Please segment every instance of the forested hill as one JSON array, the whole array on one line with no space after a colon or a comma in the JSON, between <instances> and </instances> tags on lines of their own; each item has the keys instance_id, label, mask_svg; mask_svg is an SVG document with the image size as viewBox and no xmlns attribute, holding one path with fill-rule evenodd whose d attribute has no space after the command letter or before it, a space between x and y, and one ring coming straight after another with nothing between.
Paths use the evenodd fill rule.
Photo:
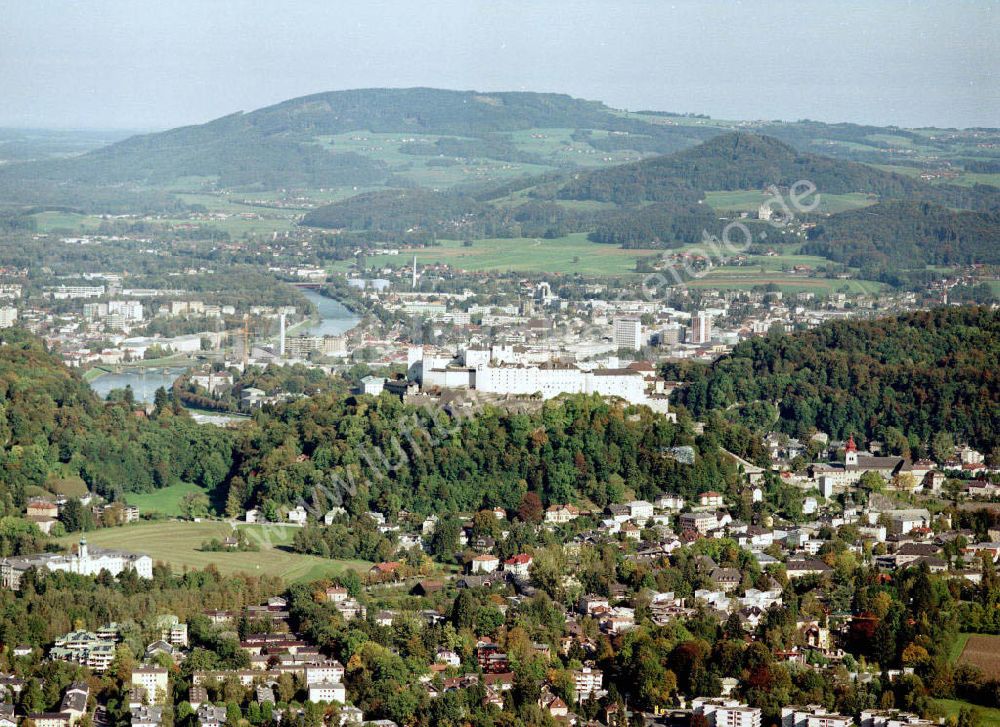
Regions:
<instances>
[{"instance_id":1,"label":"forested hill","mask_svg":"<svg viewBox=\"0 0 1000 727\"><path fill-rule=\"evenodd\" d=\"M665 373L690 382L678 397L695 415L702 416L712 410L726 410L761 429L773 428L804 437L817 429L841 440L852 434L866 441L873 438L887 443L893 451L925 452L933 436L944 431L988 453L1000 446L1000 374L996 365L1000 358L1000 312L985 307L940 308L870 321L853 320L828 323L809 331L750 339L708 367L688 364L670 365Z\"/></svg>"},{"instance_id":2,"label":"forested hill","mask_svg":"<svg viewBox=\"0 0 1000 727\"><path fill-rule=\"evenodd\" d=\"M742 132L721 134L693 148L667 155L578 175L559 189L558 196L564 199L609 201L627 205L671 200L680 196L701 198L707 190L766 189L772 185L785 189L801 180L811 182L820 193L835 194L858 192L875 194L884 199L921 199L974 209L997 209L1000 205L1000 197L988 190L979 191L950 186L932 186L919 180L858 163L802 152L772 137Z\"/></svg>"},{"instance_id":3,"label":"forested hill","mask_svg":"<svg viewBox=\"0 0 1000 727\"><path fill-rule=\"evenodd\" d=\"M975 263L1000 264L1000 213L956 212L934 204L907 202L887 202L862 209L839 213L821 222L809 232L809 241L802 251L807 254L818 254L857 268L922 268L926 265L950 265Z\"/></svg>"},{"instance_id":4,"label":"forested hill","mask_svg":"<svg viewBox=\"0 0 1000 727\"><path fill-rule=\"evenodd\" d=\"M298 98L248 113L235 113L210 122L132 138L72 159L15 165L0 170L0 186L18 180L103 184L142 182L155 185L190 177L214 177L225 187L252 187L370 185L389 181L391 172L385 162L355 153L325 148L318 139L350 131L392 132L457 135L482 138L498 133L534 128L594 128L624 132L640 130L655 137L657 150L668 151L685 148L718 132L710 129L663 127L621 117L602 104L558 94L526 93L483 93L422 88L403 89L365 89L324 93Z\"/></svg>"},{"instance_id":5,"label":"forested hill","mask_svg":"<svg viewBox=\"0 0 1000 727\"><path fill-rule=\"evenodd\" d=\"M632 495L650 498L663 491L690 496L714 487L737 493L742 480L734 461L722 451L722 447L758 462L767 462L765 449L746 429L717 420L710 422L703 437L694 438L689 421L675 424L645 408L629 408L591 396L567 396L543 403L538 411L523 414L490 407L454 421L444 414L402 403L387 393L377 398L327 395L298 400L243 428L226 506L234 511L252 507L268 508L308 500L320 508L342 503L354 515L373 508L392 513L402 508L417 512L471 511L497 506L515 511L530 492L543 504L588 502L602 506ZM694 445L698 454L694 465L681 464L664 450L675 445Z\"/></svg>"},{"instance_id":6,"label":"forested hill","mask_svg":"<svg viewBox=\"0 0 1000 727\"><path fill-rule=\"evenodd\" d=\"M46 489L57 494L65 483L82 480L89 489L110 498L128 491L146 491L183 481L194 482L210 490L221 484L228 472L231 459L230 433L214 427L197 425L186 415L166 406L151 419L136 414L131 403L123 399L115 403L102 403L80 377L66 368L58 358L46 350L40 340L17 328L0 330L0 516L19 513L27 498Z\"/></svg>"},{"instance_id":7,"label":"forested hill","mask_svg":"<svg viewBox=\"0 0 1000 727\"><path fill-rule=\"evenodd\" d=\"M427 236L469 237L559 236L568 232L588 231L594 241L630 246L672 247L699 241L704 231L718 233L719 215L703 202L708 190L761 190L773 185L785 190L800 181L810 181L821 194L870 193L883 199L930 200L937 204L1000 210L1000 193L941 185L935 186L903 175L886 172L863 164L802 153L773 138L743 132L720 135L695 147L669 155L588 172L573 171L522 182L498 185L492 194L482 188L436 192L405 189L370 192L318 208L304 217L303 225L396 235L409 231ZM922 243L907 237L909 247L920 246L922 254L907 257L908 261L984 259L980 249L991 244L973 239L985 216L957 216L940 206L933 231L929 227ZM832 237L815 240L815 252L841 262L859 252L878 252L878 244L859 251L856 243L841 255L836 229L854 234L854 219L871 219L867 210L836 216L823 224L820 231L831 231ZM920 228L920 211L931 207L914 203L910 205L884 205L887 233ZM617 206L584 211L561 202L583 200L611 203ZM884 261L899 258L886 242Z\"/></svg>"}]
</instances>

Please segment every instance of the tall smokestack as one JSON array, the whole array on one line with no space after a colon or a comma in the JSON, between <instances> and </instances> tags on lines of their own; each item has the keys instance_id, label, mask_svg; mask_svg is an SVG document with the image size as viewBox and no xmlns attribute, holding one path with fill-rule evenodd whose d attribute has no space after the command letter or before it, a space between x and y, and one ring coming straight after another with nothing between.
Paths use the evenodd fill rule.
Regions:
<instances>
[{"instance_id":1,"label":"tall smokestack","mask_svg":"<svg viewBox=\"0 0 1000 727\"><path fill-rule=\"evenodd\" d=\"M415 254L413 258L412 275L411 288L414 289L417 287L417 259Z\"/></svg>"},{"instance_id":2,"label":"tall smokestack","mask_svg":"<svg viewBox=\"0 0 1000 727\"><path fill-rule=\"evenodd\" d=\"M286 331L286 314L281 312L280 317L279 350L279 355L284 358L285 355Z\"/></svg>"}]
</instances>

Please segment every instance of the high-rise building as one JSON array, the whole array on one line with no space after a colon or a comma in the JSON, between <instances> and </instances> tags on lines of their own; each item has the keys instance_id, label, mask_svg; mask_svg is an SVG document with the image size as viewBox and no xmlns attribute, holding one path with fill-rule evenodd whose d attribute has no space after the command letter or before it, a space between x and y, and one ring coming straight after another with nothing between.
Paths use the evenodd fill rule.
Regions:
<instances>
[{"instance_id":1,"label":"high-rise building","mask_svg":"<svg viewBox=\"0 0 1000 727\"><path fill-rule=\"evenodd\" d=\"M15 325L17 318L17 309L13 307L0 307L0 328L7 328Z\"/></svg>"},{"instance_id":2,"label":"high-rise building","mask_svg":"<svg viewBox=\"0 0 1000 727\"><path fill-rule=\"evenodd\" d=\"M712 320L709 314L702 312L692 316L691 320L690 337L690 342L696 344L701 344L708 343L712 338Z\"/></svg>"},{"instance_id":3,"label":"high-rise building","mask_svg":"<svg viewBox=\"0 0 1000 727\"><path fill-rule=\"evenodd\" d=\"M615 346L619 349L638 350L641 348L644 342L642 336L642 325L640 320L635 318L620 318L614 320L614 331L613 338Z\"/></svg>"},{"instance_id":4,"label":"high-rise building","mask_svg":"<svg viewBox=\"0 0 1000 727\"><path fill-rule=\"evenodd\" d=\"M669 324L662 329L659 335L659 342L661 346L669 347L677 345L681 340L681 326L675 323L673 324Z\"/></svg>"}]
</instances>

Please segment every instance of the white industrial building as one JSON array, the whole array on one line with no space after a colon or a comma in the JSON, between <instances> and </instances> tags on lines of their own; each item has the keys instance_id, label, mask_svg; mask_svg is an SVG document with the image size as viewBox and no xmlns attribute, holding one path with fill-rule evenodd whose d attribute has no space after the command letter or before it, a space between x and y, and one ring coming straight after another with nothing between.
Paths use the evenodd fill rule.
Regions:
<instances>
[{"instance_id":1,"label":"white industrial building","mask_svg":"<svg viewBox=\"0 0 1000 727\"><path fill-rule=\"evenodd\" d=\"M594 394L604 397L617 397L634 404L644 404L663 414L668 413L667 395L662 380L655 376L649 364L634 364L627 368L583 368L575 364L549 360L549 352L533 352L508 346L494 346L490 348L469 348L456 357L415 348L409 356L411 377L419 382L423 390L469 389L492 394L522 396L538 395L547 400L563 394Z\"/></svg>"}]
</instances>

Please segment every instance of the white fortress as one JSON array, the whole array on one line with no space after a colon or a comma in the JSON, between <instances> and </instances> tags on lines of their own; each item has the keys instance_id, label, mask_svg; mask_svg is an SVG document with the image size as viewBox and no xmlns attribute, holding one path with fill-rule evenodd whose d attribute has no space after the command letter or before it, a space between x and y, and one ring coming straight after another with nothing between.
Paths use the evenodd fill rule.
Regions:
<instances>
[{"instance_id":1,"label":"white fortress","mask_svg":"<svg viewBox=\"0 0 1000 727\"><path fill-rule=\"evenodd\" d=\"M409 359L411 376L419 382L423 390L440 389L469 389L492 394L525 396L538 395L548 400L562 394L595 394L605 397L618 397L630 403L647 405L656 411L667 414L669 410L664 383L649 364L637 362L626 368L584 368L580 366L551 360L549 352L532 352L521 347L493 346L489 348L468 348L457 356L437 355L416 347L411 350Z\"/></svg>"}]
</instances>

